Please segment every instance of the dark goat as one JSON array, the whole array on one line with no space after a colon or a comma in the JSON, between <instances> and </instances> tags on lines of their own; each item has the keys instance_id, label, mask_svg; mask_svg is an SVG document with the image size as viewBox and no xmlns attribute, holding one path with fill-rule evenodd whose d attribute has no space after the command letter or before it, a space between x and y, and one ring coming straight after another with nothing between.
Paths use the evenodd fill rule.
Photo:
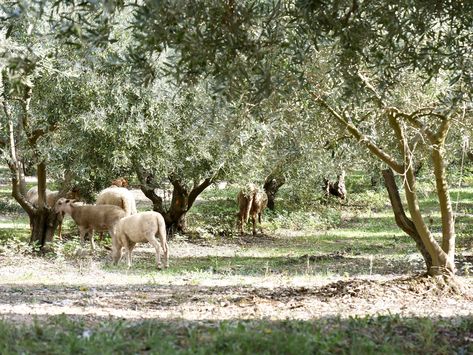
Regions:
<instances>
[{"instance_id":1,"label":"dark goat","mask_svg":"<svg viewBox=\"0 0 473 355\"><path fill-rule=\"evenodd\" d=\"M244 231L244 225L248 222L250 215L252 219L253 229L253 235L257 234L256 233L256 218L258 218L259 225L262 233L261 222L263 210L266 208L268 202L268 198L265 192L259 190L257 186L253 184L249 184L238 193L237 200L239 207L239 212L237 213L240 232L242 235Z\"/></svg>"},{"instance_id":2,"label":"dark goat","mask_svg":"<svg viewBox=\"0 0 473 355\"><path fill-rule=\"evenodd\" d=\"M347 197L347 193L345 185L345 173L343 170L342 173L337 176L337 181L333 182L334 181L330 181L326 178L322 179L324 180L324 189L325 197L328 198L330 194L331 195L335 196L343 200Z\"/></svg>"}]
</instances>

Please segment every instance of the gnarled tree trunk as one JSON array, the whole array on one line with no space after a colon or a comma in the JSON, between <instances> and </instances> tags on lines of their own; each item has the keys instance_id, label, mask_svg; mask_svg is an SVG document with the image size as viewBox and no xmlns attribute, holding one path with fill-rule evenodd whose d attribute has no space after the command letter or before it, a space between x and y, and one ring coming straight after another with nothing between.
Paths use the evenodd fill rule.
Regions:
<instances>
[{"instance_id":1,"label":"gnarled tree trunk","mask_svg":"<svg viewBox=\"0 0 473 355\"><path fill-rule=\"evenodd\" d=\"M176 175L171 175L169 179L173 187L172 196L170 205L166 208L162 197L156 194L156 189L158 186L153 177L141 168L136 168L137 173L140 183L140 188L145 195L153 202L153 210L162 214L165 220L169 238L172 239L174 232L187 233L187 224L186 215L194 203L197 198L206 188L212 184L213 180L216 175L206 179L189 189Z\"/></svg>"},{"instance_id":2,"label":"gnarled tree trunk","mask_svg":"<svg viewBox=\"0 0 473 355\"><path fill-rule=\"evenodd\" d=\"M53 238L61 217L54 210L49 208L46 206L41 209L35 209L35 212L30 216L30 224L32 228L30 240L30 243L35 243L41 247L45 246L47 242L51 242Z\"/></svg>"},{"instance_id":3,"label":"gnarled tree trunk","mask_svg":"<svg viewBox=\"0 0 473 355\"><path fill-rule=\"evenodd\" d=\"M30 202L25 199L25 195L21 191L19 180L19 175L18 171L12 170L12 195L28 214L30 221L31 230L30 243L35 243L42 249L48 242L52 241L56 230L62 216L54 211L54 209L47 207L45 189L46 191L46 167L44 162L37 165L38 189L38 203L34 207Z\"/></svg>"},{"instance_id":4,"label":"gnarled tree trunk","mask_svg":"<svg viewBox=\"0 0 473 355\"><path fill-rule=\"evenodd\" d=\"M267 207L271 210L274 211L275 207L275 201L276 195L279 189L284 185L286 181L284 176L281 175L271 174L266 177L263 187L268 197L268 203Z\"/></svg>"}]
</instances>

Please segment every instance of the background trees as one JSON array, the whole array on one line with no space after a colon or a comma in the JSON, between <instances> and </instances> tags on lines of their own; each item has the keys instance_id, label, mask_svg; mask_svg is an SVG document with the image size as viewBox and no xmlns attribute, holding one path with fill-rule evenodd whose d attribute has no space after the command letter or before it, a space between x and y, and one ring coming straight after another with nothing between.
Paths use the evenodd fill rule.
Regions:
<instances>
[{"instance_id":1,"label":"background trees","mask_svg":"<svg viewBox=\"0 0 473 355\"><path fill-rule=\"evenodd\" d=\"M111 51L99 61L90 57L87 62L105 89L90 111L101 119L86 127L92 127L81 146L86 147L88 138L97 141L99 131L104 150L99 156L113 162L112 166L138 170L143 189L154 201L155 208L168 215L168 223L177 225L194 200L193 188L199 190L215 179L215 174L225 168L227 173L249 164L265 176L275 173L310 180L314 173L332 165L336 171L343 164L323 157L324 147L333 150L348 146L346 137L353 137L373 155L401 176L410 216L429 274L452 274L454 270L455 231L446 173L446 156L460 148L448 133L464 136L471 119L471 24L473 11L470 3L446 2L432 4L421 1L355 1L326 3L312 1L274 2L167 1L138 4L123 2L108 2L104 4L58 2L53 8L57 15L44 20L53 27L53 34L83 49L100 48L111 49L121 43L120 49ZM442 223L442 236L440 242L432 235L419 208L414 167L428 161L435 176ZM17 12L6 9L6 13L22 19L32 13L39 15L50 7L40 1L30 8L16 2ZM175 192L168 210L153 189L164 179L169 179ZM348 162L355 158L358 164L367 160L350 145L344 160ZM180 87L176 94L162 95L169 86L162 78L167 78ZM150 84L145 88L136 85L138 81ZM146 149L140 147L142 138Z\"/></svg>"}]
</instances>

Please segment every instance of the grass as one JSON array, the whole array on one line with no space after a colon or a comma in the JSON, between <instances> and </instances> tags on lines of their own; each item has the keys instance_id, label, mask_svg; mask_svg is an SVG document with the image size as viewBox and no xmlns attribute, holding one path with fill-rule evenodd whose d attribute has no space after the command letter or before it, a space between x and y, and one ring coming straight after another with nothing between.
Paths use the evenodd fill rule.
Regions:
<instances>
[{"instance_id":1,"label":"grass","mask_svg":"<svg viewBox=\"0 0 473 355\"><path fill-rule=\"evenodd\" d=\"M69 319L63 315L49 318L47 322L35 320L31 325L13 326L6 322L0 320L0 353L5 354L29 353L34 354L94 354L98 353L109 354L147 353L160 354L305 354L313 353L322 354L397 354L414 353L445 354L452 353L465 354L473 352L473 320L469 318L443 319L417 318L401 318L397 316L360 317L344 319L340 318L327 318L314 321L276 321L233 320L218 322L188 322L177 319L165 322L151 321L143 321L133 322L109 319L90 325L86 321Z\"/></svg>"}]
</instances>

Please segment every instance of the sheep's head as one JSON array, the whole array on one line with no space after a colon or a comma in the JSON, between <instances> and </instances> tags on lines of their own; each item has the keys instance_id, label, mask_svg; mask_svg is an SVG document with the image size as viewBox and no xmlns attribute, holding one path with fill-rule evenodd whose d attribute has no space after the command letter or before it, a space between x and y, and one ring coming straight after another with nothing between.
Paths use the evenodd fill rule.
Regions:
<instances>
[{"instance_id":1,"label":"sheep's head","mask_svg":"<svg viewBox=\"0 0 473 355\"><path fill-rule=\"evenodd\" d=\"M72 202L72 200L65 198L61 198L56 201L55 208L56 213L65 212L67 207L68 205L69 207Z\"/></svg>"},{"instance_id":2,"label":"sheep's head","mask_svg":"<svg viewBox=\"0 0 473 355\"><path fill-rule=\"evenodd\" d=\"M76 187L73 188L67 192L65 198L73 200L80 199L81 195L81 194L78 188Z\"/></svg>"},{"instance_id":3,"label":"sheep's head","mask_svg":"<svg viewBox=\"0 0 473 355\"><path fill-rule=\"evenodd\" d=\"M111 184L112 186L123 187L128 187L128 180L120 177L121 178L119 178L112 180Z\"/></svg>"}]
</instances>

